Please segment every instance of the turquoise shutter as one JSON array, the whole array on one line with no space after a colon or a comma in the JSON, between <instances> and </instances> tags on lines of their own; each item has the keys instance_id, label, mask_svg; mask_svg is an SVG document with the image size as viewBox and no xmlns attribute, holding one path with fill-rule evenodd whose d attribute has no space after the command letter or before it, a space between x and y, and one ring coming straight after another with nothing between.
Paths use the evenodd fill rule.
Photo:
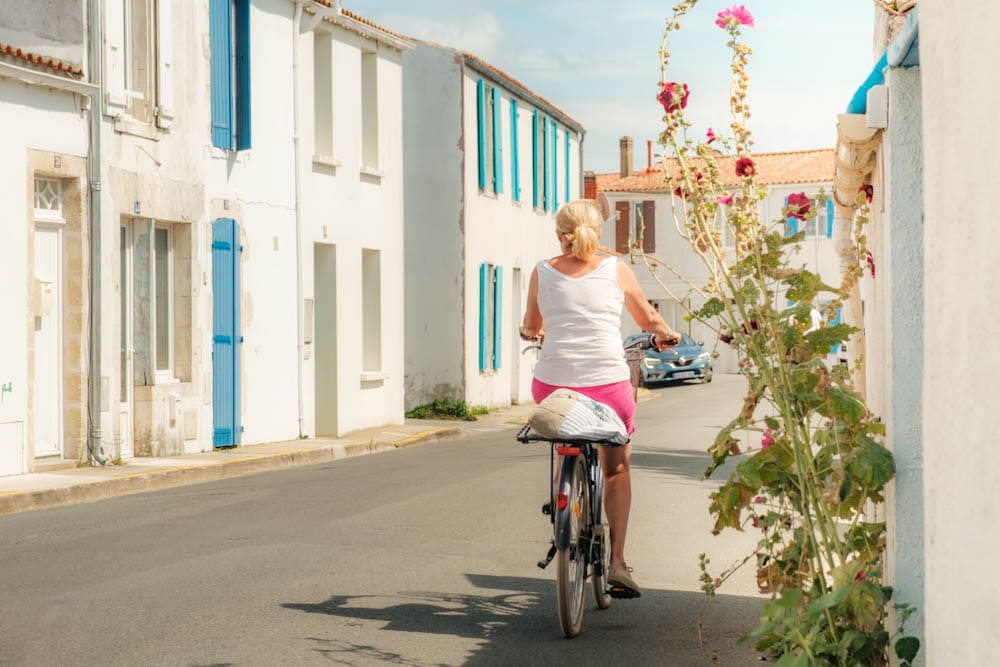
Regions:
<instances>
[{"instance_id":1,"label":"turquoise shutter","mask_svg":"<svg viewBox=\"0 0 1000 667\"><path fill-rule=\"evenodd\" d=\"M541 118L542 132L541 148L543 157L543 176L542 180L543 196L543 206L545 211L551 211L551 160L549 136L549 120L543 117Z\"/></svg>"},{"instance_id":2,"label":"turquoise shutter","mask_svg":"<svg viewBox=\"0 0 1000 667\"><path fill-rule=\"evenodd\" d=\"M480 265L480 287L479 310L479 370L484 372L487 368L486 347L487 313L486 314L487 291L489 287L488 281L491 277L488 274L488 265L484 263Z\"/></svg>"},{"instance_id":3,"label":"turquoise shutter","mask_svg":"<svg viewBox=\"0 0 1000 667\"><path fill-rule=\"evenodd\" d=\"M551 185L552 187L552 201L553 203L552 210L555 211L559 208L558 183L558 128L556 123L553 119L550 126L551 130L552 175Z\"/></svg>"},{"instance_id":4,"label":"turquoise shutter","mask_svg":"<svg viewBox=\"0 0 1000 667\"><path fill-rule=\"evenodd\" d=\"M231 29L230 0L210 0L210 84L212 135L212 145L225 149L233 149L232 114L232 98Z\"/></svg>"},{"instance_id":5,"label":"turquoise shutter","mask_svg":"<svg viewBox=\"0 0 1000 667\"><path fill-rule=\"evenodd\" d=\"M832 238L835 210L834 212L833 193L827 198L826 208L827 210L827 225L826 234L827 238Z\"/></svg>"},{"instance_id":6,"label":"turquoise shutter","mask_svg":"<svg viewBox=\"0 0 1000 667\"><path fill-rule=\"evenodd\" d=\"M565 132L564 160L565 164L564 189L564 199L567 204L570 200L570 134L568 128Z\"/></svg>"},{"instance_id":7,"label":"turquoise shutter","mask_svg":"<svg viewBox=\"0 0 1000 667\"><path fill-rule=\"evenodd\" d=\"M479 185L480 189L486 189L486 173L485 140L486 107L485 84L481 78L477 83L478 136L478 163Z\"/></svg>"},{"instance_id":8,"label":"turquoise shutter","mask_svg":"<svg viewBox=\"0 0 1000 667\"><path fill-rule=\"evenodd\" d=\"M213 447L231 447L239 444L241 428L240 423L240 347L242 340L240 333L240 262L239 227L233 219L220 219L213 223L212 252L213 286L213 343L212 354L213 376Z\"/></svg>"},{"instance_id":9,"label":"turquoise shutter","mask_svg":"<svg viewBox=\"0 0 1000 667\"><path fill-rule=\"evenodd\" d=\"M512 199L516 202L520 202L519 165L518 124L518 116L517 103L516 99L511 98L511 162L512 166L511 181Z\"/></svg>"},{"instance_id":10,"label":"turquoise shutter","mask_svg":"<svg viewBox=\"0 0 1000 667\"><path fill-rule=\"evenodd\" d=\"M251 148L251 87L250 16L250 0L237 0L235 4L234 25L235 33L234 38L236 87L235 96L236 126L236 150L243 150Z\"/></svg>"},{"instance_id":11,"label":"turquoise shutter","mask_svg":"<svg viewBox=\"0 0 1000 667\"><path fill-rule=\"evenodd\" d=\"M798 233L798 219L790 216L786 218L785 236L791 236ZM785 206L787 207L788 201L788 196L785 196L784 201Z\"/></svg>"},{"instance_id":12,"label":"turquoise shutter","mask_svg":"<svg viewBox=\"0 0 1000 667\"><path fill-rule=\"evenodd\" d=\"M836 310L835 318L832 324L834 327L842 322L842 310L839 306ZM831 346L831 355L837 352L840 344Z\"/></svg>"},{"instance_id":13,"label":"turquoise shutter","mask_svg":"<svg viewBox=\"0 0 1000 667\"><path fill-rule=\"evenodd\" d=\"M493 138L492 147L493 153L492 157L493 163L493 182L494 192L498 194L503 193L503 189L502 120L501 109L502 103L501 92L499 88L493 87L491 91L492 97L492 134Z\"/></svg>"},{"instance_id":14,"label":"turquoise shutter","mask_svg":"<svg viewBox=\"0 0 1000 667\"><path fill-rule=\"evenodd\" d=\"M536 209L540 206L539 187L538 159L539 155L539 115L537 110L533 110L532 121L532 176L533 198L533 205Z\"/></svg>"},{"instance_id":15,"label":"turquoise shutter","mask_svg":"<svg viewBox=\"0 0 1000 667\"><path fill-rule=\"evenodd\" d=\"M493 368L498 370L501 366L502 318L502 267L498 266L494 268L494 284L493 333Z\"/></svg>"}]
</instances>

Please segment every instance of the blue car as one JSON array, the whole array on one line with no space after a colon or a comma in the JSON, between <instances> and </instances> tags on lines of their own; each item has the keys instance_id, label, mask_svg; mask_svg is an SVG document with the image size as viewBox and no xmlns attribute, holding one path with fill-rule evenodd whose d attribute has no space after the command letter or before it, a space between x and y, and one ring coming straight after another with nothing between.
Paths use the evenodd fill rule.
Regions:
<instances>
[{"instance_id":1,"label":"blue car","mask_svg":"<svg viewBox=\"0 0 1000 667\"><path fill-rule=\"evenodd\" d=\"M704 383L712 382L713 367L710 353L705 350L702 343L696 341L686 334L682 334L680 345L662 352L655 349L646 350L643 358L639 363L641 384L645 386L651 383L697 379ZM629 337L624 342L625 346L648 333Z\"/></svg>"}]
</instances>

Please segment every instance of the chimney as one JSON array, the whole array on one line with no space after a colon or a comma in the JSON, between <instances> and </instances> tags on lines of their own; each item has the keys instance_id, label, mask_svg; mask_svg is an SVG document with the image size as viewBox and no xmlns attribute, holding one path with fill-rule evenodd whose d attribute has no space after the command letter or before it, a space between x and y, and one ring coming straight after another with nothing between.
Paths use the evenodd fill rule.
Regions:
<instances>
[{"instance_id":1,"label":"chimney","mask_svg":"<svg viewBox=\"0 0 1000 667\"><path fill-rule=\"evenodd\" d=\"M633 166L633 138L624 135L620 140L620 176L624 178L633 175L634 171Z\"/></svg>"},{"instance_id":2,"label":"chimney","mask_svg":"<svg viewBox=\"0 0 1000 667\"><path fill-rule=\"evenodd\" d=\"M584 199L596 200L598 196L596 177L595 173L591 171L586 171L584 174Z\"/></svg>"},{"instance_id":3,"label":"chimney","mask_svg":"<svg viewBox=\"0 0 1000 667\"><path fill-rule=\"evenodd\" d=\"M652 140L647 140L647 173L652 173L653 168L652 165Z\"/></svg>"}]
</instances>

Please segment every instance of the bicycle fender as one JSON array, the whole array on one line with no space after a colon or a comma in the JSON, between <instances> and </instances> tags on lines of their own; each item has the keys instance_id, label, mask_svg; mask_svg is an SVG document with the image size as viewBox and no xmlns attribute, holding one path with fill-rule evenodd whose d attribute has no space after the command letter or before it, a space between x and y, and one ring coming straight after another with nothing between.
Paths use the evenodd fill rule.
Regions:
<instances>
[{"instance_id":1,"label":"bicycle fender","mask_svg":"<svg viewBox=\"0 0 1000 667\"><path fill-rule=\"evenodd\" d=\"M571 535L571 527L570 522L572 507L568 506L563 510L556 509L554 517L554 541L557 549L562 550L570 547ZM571 497L573 477L577 463L577 456L564 456L562 461L557 492L562 492Z\"/></svg>"}]
</instances>

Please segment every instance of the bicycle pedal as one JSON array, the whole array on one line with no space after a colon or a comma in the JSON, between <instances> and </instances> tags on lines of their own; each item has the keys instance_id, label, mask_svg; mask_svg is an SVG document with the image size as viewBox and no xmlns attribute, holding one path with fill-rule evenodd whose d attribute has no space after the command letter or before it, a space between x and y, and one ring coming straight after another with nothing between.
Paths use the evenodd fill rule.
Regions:
<instances>
[{"instance_id":1,"label":"bicycle pedal","mask_svg":"<svg viewBox=\"0 0 1000 667\"><path fill-rule=\"evenodd\" d=\"M542 507L541 511L543 515L551 515L552 513L551 508L551 504L550 502L546 502Z\"/></svg>"}]
</instances>

